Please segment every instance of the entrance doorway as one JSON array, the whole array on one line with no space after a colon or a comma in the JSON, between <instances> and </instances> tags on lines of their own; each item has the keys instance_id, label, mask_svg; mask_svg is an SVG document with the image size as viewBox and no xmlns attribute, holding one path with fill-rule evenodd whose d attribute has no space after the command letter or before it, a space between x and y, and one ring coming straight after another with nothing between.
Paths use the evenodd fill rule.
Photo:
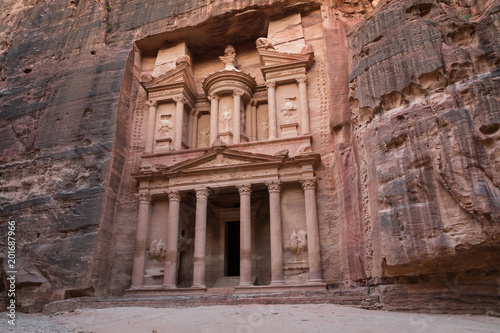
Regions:
<instances>
[{"instance_id":1,"label":"entrance doorway","mask_svg":"<svg viewBox=\"0 0 500 333\"><path fill-rule=\"evenodd\" d=\"M240 276L240 221L233 221L231 222L226 222L225 225L225 276Z\"/></svg>"},{"instance_id":2,"label":"entrance doorway","mask_svg":"<svg viewBox=\"0 0 500 333\"><path fill-rule=\"evenodd\" d=\"M189 259L188 255L186 251L181 251L179 257L178 282L177 280L177 283L178 287L183 288L187 288L191 286L192 282L189 269Z\"/></svg>"}]
</instances>

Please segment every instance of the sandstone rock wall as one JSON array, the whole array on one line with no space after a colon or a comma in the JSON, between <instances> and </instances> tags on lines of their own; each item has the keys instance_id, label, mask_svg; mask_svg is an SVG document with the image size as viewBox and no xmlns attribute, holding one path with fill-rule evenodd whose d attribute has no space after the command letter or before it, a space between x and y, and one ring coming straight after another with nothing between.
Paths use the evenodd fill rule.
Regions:
<instances>
[{"instance_id":1,"label":"sandstone rock wall","mask_svg":"<svg viewBox=\"0 0 500 333\"><path fill-rule=\"evenodd\" d=\"M349 31L349 53L350 67L349 88L352 134L349 138L345 172L350 174L356 184L355 199L359 204L359 233L355 235L362 249L360 256L365 259L364 271L368 279L378 283L417 283L446 293L462 287L451 299L460 302L475 294L481 299L498 303L499 267L500 196L499 169L500 106L498 97L500 92L500 3L496 1L393 1L377 8L367 20ZM399 309L417 307L419 303L398 307Z\"/></svg>"}]
</instances>

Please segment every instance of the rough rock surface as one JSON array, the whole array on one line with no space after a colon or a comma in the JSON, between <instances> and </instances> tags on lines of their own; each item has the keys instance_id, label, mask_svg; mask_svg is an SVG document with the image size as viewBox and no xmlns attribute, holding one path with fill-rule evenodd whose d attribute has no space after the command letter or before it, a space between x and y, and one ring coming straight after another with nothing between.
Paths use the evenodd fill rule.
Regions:
<instances>
[{"instance_id":1,"label":"rough rock surface","mask_svg":"<svg viewBox=\"0 0 500 333\"><path fill-rule=\"evenodd\" d=\"M391 287L383 292L392 291L392 299L385 298L385 304L391 303L396 308L415 309L441 293L448 295L444 301L460 306L482 301L498 307L500 216L500 56L500 3L496 1L392 1L376 9L367 20L349 32L350 71L349 84L352 135L344 143L346 147L345 170L353 179L352 191L359 208L353 220L358 226L352 235L359 247L357 253L348 253L351 277L365 277L374 283L402 283L398 288ZM413 305L407 301L418 294ZM358 255L363 263L355 262Z\"/></svg>"},{"instance_id":2,"label":"rough rock surface","mask_svg":"<svg viewBox=\"0 0 500 333\"><path fill-rule=\"evenodd\" d=\"M499 284L500 172L500 72L500 4L496 1L433 1L429 0L357 1L301 1L326 5L330 23L325 23L326 57L332 61L325 67L331 98L336 97L338 103L329 109L333 137L332 178L333 197L330 226L322 226L323 239L332 239L334 255L325 267L330 284L398 284L381 290L389 304L410 304L400 300L416 291L405 287L408 283L428 289L461 290L463 296L487 295L488 308L499 301L492 294ZM133 43L165 32L193 26L263 6L281 8L299 1L166 1L73 1L5 0L0 11L0 187L1 252L5 253L5 225L9 219L17 222L18 302L22 311L40 311L44 302L80 296L109 294L112 279L117 291L126 289L132 265L113 258L115 251L133 252L133 244L116 243L116 235L135 238L134 223L122 228L112 224L115 218L136 220L137 201L116 201L122 188L121 177L129 172L125 162L131 151L131 124L140 74ZM0 284L0 298L6 293Z\"/></svg>"}]
</instances>

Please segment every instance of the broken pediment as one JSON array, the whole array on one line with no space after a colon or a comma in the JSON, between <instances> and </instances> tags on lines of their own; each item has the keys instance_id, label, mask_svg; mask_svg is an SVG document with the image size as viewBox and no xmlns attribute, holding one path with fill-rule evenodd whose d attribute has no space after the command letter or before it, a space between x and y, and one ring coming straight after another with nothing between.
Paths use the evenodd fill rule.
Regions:
<instances>
[{"instance_id":1,"label":"broken pediment","mask_svg":"<svg viewBox=\"0 0 500 333\"><path fill-rule=\"evenodd\" d=\"M172 93L177 94L182 91L186 93L192 100L196 100L196 89L189 56L182 56L177 62L177 67L147 82L141 82L141 84L148 93L149 98L153 98L171 94Z\"/></svg>"}]
</instances>

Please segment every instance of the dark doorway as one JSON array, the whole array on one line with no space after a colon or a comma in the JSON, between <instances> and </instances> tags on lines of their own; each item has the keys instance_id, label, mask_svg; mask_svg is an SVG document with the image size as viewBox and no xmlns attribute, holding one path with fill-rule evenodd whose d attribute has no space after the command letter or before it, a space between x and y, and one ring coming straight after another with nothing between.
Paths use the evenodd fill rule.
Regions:
<instances>
[{"instance_id":1,"label":"dark doorway","mask_svg":"<svg viewBox=\"0 0 500 333\"><path fill-rule=\"evenodd\" d=\"M192 283L191 282L189 268L189 260L188 255L186 251L181 251L179 257L178 281L178 287L182 288L186 288L190 287Z\"/></svg>"},{"instance_id":2,"label":"dark doorway","mask_svg":"<svg viewBox=\"0 0 500 333\"><path fill-rule=\"evenodd\" d=\"M225 254L226 252L225 259L226 276L240 276L240 221L234 221L232 222L227 222L226 225Z\"/></svg>"}]
</instances>

